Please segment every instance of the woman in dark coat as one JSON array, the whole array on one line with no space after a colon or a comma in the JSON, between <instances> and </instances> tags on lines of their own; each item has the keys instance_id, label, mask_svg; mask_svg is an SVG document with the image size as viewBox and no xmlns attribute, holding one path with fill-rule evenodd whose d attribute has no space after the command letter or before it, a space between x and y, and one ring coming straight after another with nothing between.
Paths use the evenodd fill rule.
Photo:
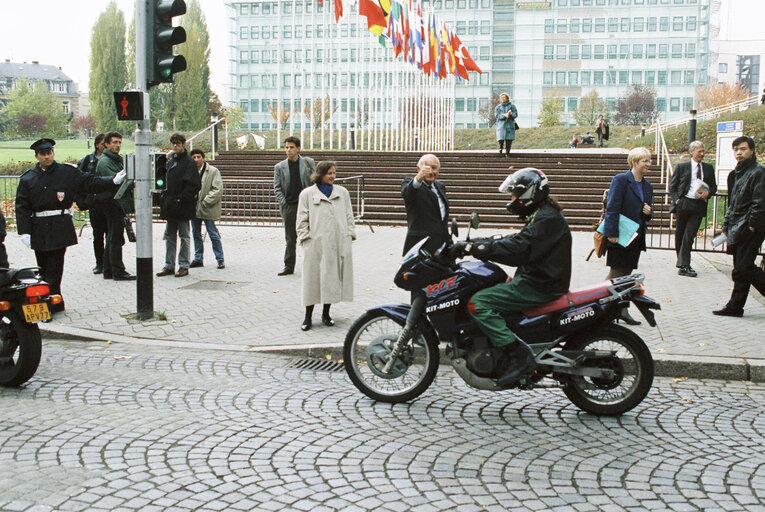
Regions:
<instances>
[{"instance_id":1,"label":"woman in dark coat","mask_svg":"<svg viewBox=\"0 0 765 512\"><path fill-rule=\"evenodd\" d=\"M639 147L631 150L628 156L629 171L615 176L612 180L609 190L604 222L603 235L608 238L607 249L607 264L610 268L607 279L628 275L637 268L641 252L646 250L646 225L652 214L653 187L645 177L651 163L651 154L647 148ZM636 237L625 247L618 244L619 236L619 220L620 214L634 221L639 225ZM622 318L628 323L633 325L637 323L625 309Z\"/></svg>"}]
</instances>

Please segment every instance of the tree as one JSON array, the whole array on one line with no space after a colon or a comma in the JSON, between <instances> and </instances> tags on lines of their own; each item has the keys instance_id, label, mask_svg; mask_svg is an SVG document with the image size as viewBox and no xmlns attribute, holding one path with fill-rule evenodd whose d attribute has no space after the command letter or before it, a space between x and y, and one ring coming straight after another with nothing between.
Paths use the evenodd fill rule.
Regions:
<instances>
[{"instance_id":1,"label":"tree","mask_svg":"<svg viewBox=\"0 0 765 512\"><path fill-rule=\"evenodd\" d=\"M560 117L564 110L561 99L556 97L550 97L544 99L537 119L541 127L553 127L561 125Z\"/></svg>"},{"instance_id":2,"label":"tree","mask_svg":"<svg viewBox=\"0 0 765 512\"><path fill-rule=\"evenodd\" d=\"M29 136L35 137L48 136L54 137L66 135L68 116L63 110L57 97L41 79L33 83L22 77L15 83L15 87L9 96L7 105L1 112L6 135L11 137L20 136L24 137Z\"/></svg>"},{"instance_id":3,"label":"tree","mask_svg":"<svg viewBox=\"0 0 765 512\"><path fill-rule=\"evenodd\" d=\"M338 109L337 105L332 106L328 93L325 98L317 98L312 105L308 101L304 107L304 114L311 122L313 128L315 129L320 127L325 122L329 120L334 112ZM272 111L272 116L276 121L276 116ZM268 110L271 110L270 105Z\"/></svg>"},{"instance_id":4,"label":"tree","mask_svg":"<svg viewBox=\"0 0 765 512\"><path fill-rule=\"evenodd\" d=\"M219 116L227 119L228 127L229 132L238 131L242 129L246 120L246 115L242 109L238 106L230 106L223 109Z\"/></svg>"},{"instance_id":5,"label":"tree","mask_svg":"<svg viewBox=\"0 0 765 512\"><path fill-rule=\"evenodd\" d=\"M579 99L579 104L573 116L578 126L595 126L599 115L603 114L606 119L610 117L606 101L599 96L597 90L592 89L589 93Z\"/></svg>"},{"instance_id":6,"label":"tree","mask_svg":"<svg viewBox=\"0 0 765 512\"><path fill-rule=\"evenodd\" d=\"M84 134L92 133L96 129L97 123L94 117L89 115L85 116L80 116L74 119L71 123L70 129L74 132L81 132Z\"/></svg>"},{"instance_id":7,"label":"tree","mask_svg":"<svg viewBox=\"0 0 765 512\"><path fill-rule=\"evenodd\" d=\"M499 93L494 93L490 99L489 105L485 107L478 110L479 117L487 122L489 127L493 127L496 122L496 119L494 115L494 111L500 103Z\"/></svg>"},{"instance_id":8,"label":"tree","mask_svg":"<svg viewBox=\"0 0 765 512\"><path fill-rule=\"evenodd\" d=\"M747 99L750 95L749 91L742 87L741 81L735 84L727 82L718 84L704 88L696 88L696 96L698 104L698 108L702 110L721 106L738 101Z\"/></svg>"},{"instance_id":9,"label":"tree","mask_svg":"<svg viewBox=\"0 0 765 512\"><path fill-rule=\"evenodd\" d=\"M173 117L179 130L198 130L207 126L211 120L207 110L211 94L209 82L210 71L209 66L210 51L209 44L209 35L205 19L198 0L192 0L188 2L187 13L181 18L181 24L186 31L187 39L185 43L180 46L180 52L185 58L187 62L187 69L179 74L174 75Z\"/></svg>"},{"instance_id":10,"label":"tree","mask_svg":"<svg viewBox=\"0 0 765 512\"><path fill-rule=\"evenodd\" d=\"M97 20L92 29L89 86L89 97L91 105L91 114L96 118L99 131L105 132L118 129L125 124L117 121L112 92L125 90L128 80L125 51L126 26L123 14L118 8L116 2L112 0Z\"/></svg>"},{"instance_id":11,"label":"tree","mask_svg":"<svg viewBox=\"0 0 765 512\"><path fill-rule=\"evenodd\" d=\"M614 123L618 125L634 126L651 124L657 112L656 105L656 91L649 87L634 85L628 96L618 99L616 107L616 113L614 116Z\"/></svg>"},{"instance_id":12,"label":"tree","mask_svg":"<svg viewBox=\"0 0 765 512\"><path fill-rule=\"evenodd\" d=\"M287 129L289 119L292 113L292 111L288 108L283 107L279 110L278 102L274 102L268 105L269 112L274 120L275 121L280 124L282 130Z\"/></svg>"}]
</instances>

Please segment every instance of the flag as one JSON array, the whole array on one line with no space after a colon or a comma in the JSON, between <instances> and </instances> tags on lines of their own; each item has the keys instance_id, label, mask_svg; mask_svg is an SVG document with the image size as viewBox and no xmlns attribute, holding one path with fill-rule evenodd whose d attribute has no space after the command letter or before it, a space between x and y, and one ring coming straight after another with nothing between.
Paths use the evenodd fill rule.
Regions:
<instances>
[{"instance_id":1,"label":"flag","mask_svg":"<svg viewBox=\"0 0 765 512\"><path fill-rule=\"evenodd\" d=\"M451 37L454 50L455 57L459 59L466 69L470 71L476 71L479 73L483 72L470 56L466 48L458 37L456 33L452 33Z\"/></svg>"},{"instance_id":2,"label":"flag","mask_svg":"<svg viewBox=\"0 0 765 512\"><path fill-rule=\"evenodd\" d=\"M336 23L340 21L339 20L343 13L342 0L334 0L335 15Z\"/></svg>"},{"instance_id":3,"label":"flag","mask_svg":"<svg viewBox=\"0 0 765 512\"><path fill-rule=\"evenodd\" d=\"M242 150L245 149L248 143L248 137L246 134L236 138L236 142L238 147Z\"/></svg>"},{"instance_id":4,"label":"flag","mask_svg":"<svg viewBox=\"0 0 765 512\"><path fill-rule=\"evenodd\" d=\"M258 146L261 150L264 149L266 139L267 135L260 136L253 133L249 133L253 138ZM245 136L241 136L246 138L246 134ZM246 144L246 139L245 141L245 146ZM239 139L237 139L238 143Z\"/></svg>"},{"instance_id":5,"label":"flag","mask_svg":"<svg viewBox=\"0 0 765 512\"><path fill-rule=\"evenodd\" d=\"M381 35L383 27L386 27L386 18L381 6L373 0L360 0L359 7L359 13L367 17L368 30L377 35Z\"/></svg>"}]
</instances>

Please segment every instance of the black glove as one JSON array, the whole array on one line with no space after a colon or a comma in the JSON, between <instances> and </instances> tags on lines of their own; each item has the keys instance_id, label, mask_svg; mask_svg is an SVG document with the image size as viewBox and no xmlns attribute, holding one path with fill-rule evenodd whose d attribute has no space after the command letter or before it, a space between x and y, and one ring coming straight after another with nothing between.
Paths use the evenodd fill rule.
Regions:
<instances>
[{"instance_id":1,"label":"black glove","mask_svg":"<svg viewBox=\"0 0 765 512\"><path fill-rule=\"evenodd\" d=\"M471 240L470 244L471 244L469 252L472 256L482 260L488 259L488 257L491 251L493 243L493 239L489 238L478 238Z\"/></svg>"},{"instance_id":2,"label":"black glove","mask_svg":"<svg viewBox=\"0 0 765 512\"><path fill-rule=\"evenodd\" d=\"M459 259L463 257L467 253L466 249L468 242L457 241L450 249L450 256L454 259Z\"/></svg>"}]
</instances>

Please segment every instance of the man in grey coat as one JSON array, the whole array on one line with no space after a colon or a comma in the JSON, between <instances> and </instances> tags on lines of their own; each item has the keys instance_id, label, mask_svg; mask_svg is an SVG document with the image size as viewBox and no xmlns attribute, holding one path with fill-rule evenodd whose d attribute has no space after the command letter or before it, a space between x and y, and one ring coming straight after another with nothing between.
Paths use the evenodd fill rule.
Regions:
<instances>
[{"instance_id":1,"label":"man in grey coat","mask_svg":"<svg viewBox=\"0 0 765 512\"><path fill-rule=\"evenodd\" d=\"M205 153L196 147L190 153L200 174L201 186L197 202L196 217L191 219L191 228L194 245L194 257L189 268L202 267L204 258L204 243L201 231L201 227L203 223L209 236L217 263L217 269L225 268L224 256L220 234L214 222L220 219L222 210L223 186L221 175L219 170L205 161Z\"/></svg>"},{"instance_id":2,"label":"man in grey coat","mask_svg":"<svg viewBox=\"0 0 765 512\"><path fill-rule=\"evenodd\" d=\"M284 268L277 274L280 276L293 274L296 260L296 244L297 238L296 225L298 198L302 190L311 185L311 175L315 169L315 163L313 159L300 156L301 143L299 138L292 136L285 138L284 145L287 158L274 166L274 190L280 209L285 231L286 248L284 258Z\"/></svg>"}]
</instances>

